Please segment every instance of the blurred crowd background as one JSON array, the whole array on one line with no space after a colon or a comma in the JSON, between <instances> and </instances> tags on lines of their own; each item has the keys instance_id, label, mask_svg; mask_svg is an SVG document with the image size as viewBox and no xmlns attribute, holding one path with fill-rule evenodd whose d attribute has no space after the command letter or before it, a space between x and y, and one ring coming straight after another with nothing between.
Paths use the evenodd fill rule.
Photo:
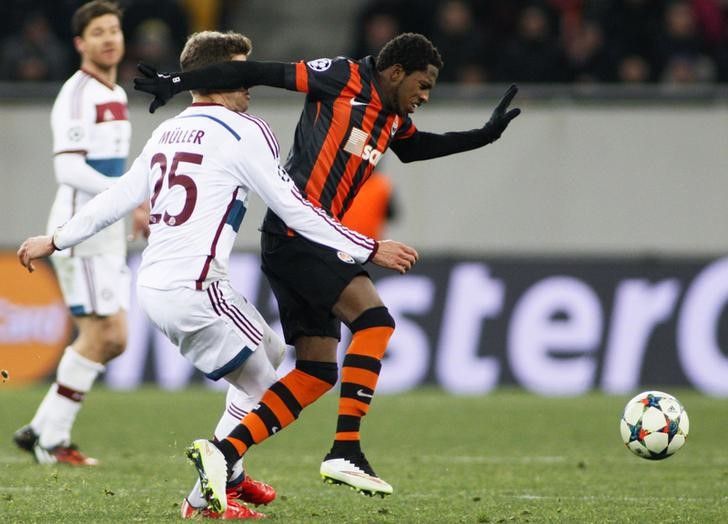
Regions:
<instances>
[{"instance_id":1,"label":"blurred crowd background","mask_svg":"<svg viewBox=\"0 0 728 524\"><path fill-rule=\"evenodd\" d=\"M446 63L439 81L460 84L477 84L503 82L544 83L698 84L728 82L728 0L345 0L288 1L280 0L122 0L118 2L125 10L124 27L128 52L119 78L123 82L135 76L135 64L142 59L167 70L177 70L177 56L188 33L204 29L237 30L252 37L257 60L292 60L341 55L357 58L374 53L388 40L402 31L422 32L439 47ZM69 26L70 16L83 0L2 0L0 7L0 81L21 82L64 81L78 66Z\"/></svg>"}]
</instances>

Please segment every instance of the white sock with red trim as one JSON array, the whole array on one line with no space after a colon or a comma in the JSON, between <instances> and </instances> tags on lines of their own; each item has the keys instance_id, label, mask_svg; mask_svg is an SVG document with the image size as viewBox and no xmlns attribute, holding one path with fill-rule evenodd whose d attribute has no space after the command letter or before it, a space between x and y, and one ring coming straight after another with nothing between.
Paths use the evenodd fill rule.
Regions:
<instances>
[{"instance_id":1,"label":"white sock with red trim","mask_svg":"<svg viewBox=\"0 0 728 524\"><path fill-rule=\"evenodd\" d=\"M105 370L105 366L82 356L69 346L65 351L58 365L56 381L51 387L40 405L31 425L39 434L39 442L42 447L50 449L58 445L70 445L71 430L86 393L90 390L98 375Z\"/></svg>"}]
</instances>

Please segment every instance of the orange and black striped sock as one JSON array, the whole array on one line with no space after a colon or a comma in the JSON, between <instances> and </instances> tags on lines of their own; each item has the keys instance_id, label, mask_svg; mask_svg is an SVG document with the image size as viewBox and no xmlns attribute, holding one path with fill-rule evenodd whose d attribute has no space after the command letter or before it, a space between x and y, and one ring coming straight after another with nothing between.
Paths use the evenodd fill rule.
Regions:
<instances>
[{"instance_id":1,"label":"orange and black striped sock","mask_svg":"<svg viewBox=\"0 0 728 524\"><path fill-rule=\"evenodd\" d=\"M349 325L353 334L351 343L346 352L342 367L340 395L336 433L333 450L357 451L359 447L361 419L368 411L376 386L381 368L381 361L386 350L388 342L394 330L394 321L385 306L367 310Z\"/></svg>"},{"instance_id":2,"label":"orange and black striped sock","mask_svg":"<svg viewBox=\"0 0 728 524\"><path fill-rule=\"evenodd\" d=\"M225 456L229 466L233 464L254 444L258 444L290 424L298 417L302 409L315 401L335 385L338 378L337 364L333 362L299 361L295 362L297 367L270 387L262 397L257 407L245 416L226 438L216 444Z\"/></svg>"}]
</instances>

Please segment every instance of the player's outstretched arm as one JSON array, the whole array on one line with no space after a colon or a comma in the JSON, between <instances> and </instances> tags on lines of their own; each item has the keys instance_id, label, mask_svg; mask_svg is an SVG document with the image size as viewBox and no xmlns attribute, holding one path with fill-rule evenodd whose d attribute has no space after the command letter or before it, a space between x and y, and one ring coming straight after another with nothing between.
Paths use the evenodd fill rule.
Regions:
<instances>
[{"instance_id":1,"label":"player's outstretched arm","mask_svg":"<svg viewBox=\"0 0 728 524\"><path fill-rule=\"evenodd\" d=\"M291 64L272 62L238 61L230 61L211 65L203 68L184 72L160 73L153 67L142 62L137 65L138 69L143 76L134 78L134 89L151 94L156 98L150 103L149 112L154 113L157 108L163 106L175 95L185 90L206 89L235 89L243 87L249 88L258 85L285 88L285 67L295 67Z\"/></svg>"},{"instance_id":2,"label":"player's outstretched arm","mask_svg":"<svg viewBox=\"0 0 728 524\"><path fill-rule=\"evenodd\" d=\"M22 243L17 253L20 264L26 268L32 273L35 269L33 262L34 260L48 256L55 251L55 246L51 235L43 235L28 238Z\"/></svg>"},{"instance_id":3,"label":"player's outstretched arm","mask_svg":"<svg viewBox=\"0 0 728 524\"><path fill-rule=\"evenodd\" d=\"M508 89L492 113L490 118L483 128L485 133L489 139L489 143L498 140L511 121L521 113L521 108L508 109L511 103L518 91L518 87L513 83Z\"/></svg>"},{"instance_id":4,"label":"player's outstretched arm","mask_svg":"<svg viewBox=\"0 0 728 524\"><path fill-rule=\"evenodd\" d=\"M480 148L499 139L512 120L516 118L522 111L518 108L508 109L518 91L518 87L513 83L493 111L490 118L483 127L465 131L450 132L442 134L415 131L409 138L393 141L390 147L402 162L408 162L431 159Z\"/></svg>"},{"instance_id":5,"label":"player's outstretched arm","mask_svg":"<svg viewBox=\"0 0 728 524\"><path fill-rule=\"evenodd\" d=\"M404 274L411 269L418 259L419 256L416 250L400 242L392 240L384 240L379 242L379 246L371 261L375 264L381 267L397 271L401 274Z\"/></svg>"}]
</instances>

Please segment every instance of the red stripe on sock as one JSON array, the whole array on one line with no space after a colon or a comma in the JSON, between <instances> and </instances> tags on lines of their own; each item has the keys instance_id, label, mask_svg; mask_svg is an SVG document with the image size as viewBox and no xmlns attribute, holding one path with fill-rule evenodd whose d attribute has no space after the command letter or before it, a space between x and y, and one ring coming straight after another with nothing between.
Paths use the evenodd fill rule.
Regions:
<instances>
[{"instance_id":1,"label":"red stripe on sock","mask_svg":"<svg viewBox=\"0 0 728 524\"><path fill-rule=\"evenodd\" d=\"M69 399L75 402L82 402L85 397L85 393L80 391L75 390L57 383L56 393Z\"/></svg>"}]
</instances>

